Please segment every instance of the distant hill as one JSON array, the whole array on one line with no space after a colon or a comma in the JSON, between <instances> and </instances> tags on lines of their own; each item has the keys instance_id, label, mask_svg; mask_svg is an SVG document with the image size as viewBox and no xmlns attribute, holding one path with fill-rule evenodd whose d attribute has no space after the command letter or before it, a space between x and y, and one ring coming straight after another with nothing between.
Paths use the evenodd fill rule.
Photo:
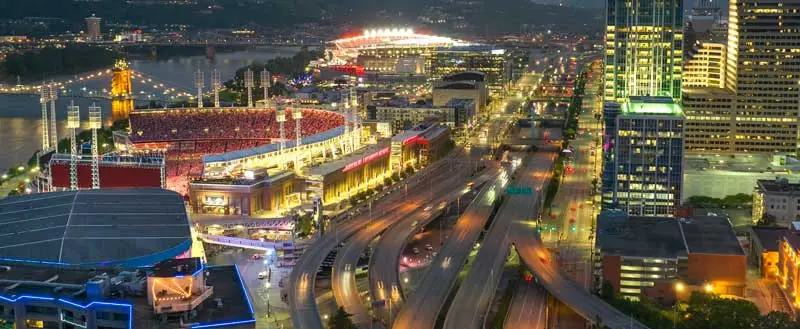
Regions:
<instances>
[{"instance_id":1,"label":"distant hill","mask_svg":"<svg viewBox=\"0 0 800 329\"><path fill-rule=\"evenodd\" d=\"M478 32L494 34L520 31L522 23L530 26L552 25L570 29L597 29L601 21L596 10L538 4L525 0L299 0L199 0L192 5L172 4L164 0L109 0L87 1L51 0L27 0L23 1L0 1L0 18L49 17L63 18L67 23L67 28L75 31L84 30L84 18L93 14L107 21L145 25L150 24L184 24L198 27L221 28L252 26L275 27L286 27L305 22L320 22L338 25L347 24L354 26L383 26L387 24L407 24L413 26L419 26L418 16L426 9L435 8L464 20Z\"/></svg>"}]
</instances>

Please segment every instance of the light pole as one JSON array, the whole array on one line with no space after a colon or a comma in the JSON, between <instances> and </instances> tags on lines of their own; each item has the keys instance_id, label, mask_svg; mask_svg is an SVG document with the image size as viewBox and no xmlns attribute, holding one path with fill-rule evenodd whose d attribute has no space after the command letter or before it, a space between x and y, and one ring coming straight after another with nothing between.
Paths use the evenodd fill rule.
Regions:
<instances>
[{"instance_id":1,"label":"light pole","mask_svg":"<svg viewBox=\"0 0 800 329\"><path fill-rule=\"evenodd\" d=\"M684 283L678 282L674 284L675 296L675 300L673 316L673 329L675 329L677 324L677 313L679 302L679 294L683 292L685 289Z\"/></svg>"}]
</instances>

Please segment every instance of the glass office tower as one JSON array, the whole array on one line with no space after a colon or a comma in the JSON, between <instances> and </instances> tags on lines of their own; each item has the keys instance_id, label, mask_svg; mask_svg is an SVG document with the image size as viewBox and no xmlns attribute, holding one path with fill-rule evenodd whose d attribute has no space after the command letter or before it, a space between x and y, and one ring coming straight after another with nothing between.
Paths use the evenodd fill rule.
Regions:
<instances>
[{"instance_id":1,"label":"glass office tower","mask_svg":"<svg viewBox=\"0 0 800 329\"><path fill-rule=\"evenodd\" d=\"M679 103L681 94L682 48L683 36L683 0L608 0L606 20L604 90L605 101L622 101L631 96L669 96Z\"/></svg>"},{"instance_id":2,"label":"glass office tower","mask_svg":"<svg viewBox=\"0 0 800 329\"><path fill-rule=\"evenodd\" d=\"M684 116L680 106L669 97L631 97L623 103L609 102L605 104L604 113L606 132L603 148L602 204L604 209L619 209L635 216L674 216L676 208L680 204L682 193L684 142L683 136Z\"/></svg>"}]
</instances>

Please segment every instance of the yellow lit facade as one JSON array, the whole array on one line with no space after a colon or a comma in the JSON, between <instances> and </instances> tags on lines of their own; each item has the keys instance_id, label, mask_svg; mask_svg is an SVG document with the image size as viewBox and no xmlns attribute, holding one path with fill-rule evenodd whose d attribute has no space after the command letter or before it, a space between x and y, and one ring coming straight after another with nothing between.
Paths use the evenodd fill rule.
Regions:
<instances>
[{"instance_id":1,"label":"yellow lit facade","mask_svg":"<svg viewBox=\"0 0 800 329\"><path fill-rule=\"evenodd\" d=\"M683 31L683 6L681 0L608 0L606 20L604 88L605 101L623 102L629 96L671 96L676 102L680 100L683 57L682 53Z\"/></svg>"},{"instance_id":2,"label":"yellow lit facade","mask_svg":"<svg viewBox=\"0 0 800 329\"><path fill-rule=\"evenodd\" d=\"M683 88L697 88L708 87L723 88L725 83L726 55L726 46L724 43L712 42L701 42L696 45L694 50L690 57L686 62L683 72L682 79Z\"/></svg>"},{"instance_id":3,"label":"yellow lit facade","mask_svg":"<svg viewBox=\"0 0 800 329\"><path fill-rule=\"evenodd\" d=\"M797 152L798 132L798 115L800 115L800 62L800 29L796 23L800 18L800 3L793 0L762 1L750 0L730 1L726 83L726 87L734 91L736 95L732 121L732 134L734 138L733 152L779 153L793 153Z\"/></svg>"}]
</instances>

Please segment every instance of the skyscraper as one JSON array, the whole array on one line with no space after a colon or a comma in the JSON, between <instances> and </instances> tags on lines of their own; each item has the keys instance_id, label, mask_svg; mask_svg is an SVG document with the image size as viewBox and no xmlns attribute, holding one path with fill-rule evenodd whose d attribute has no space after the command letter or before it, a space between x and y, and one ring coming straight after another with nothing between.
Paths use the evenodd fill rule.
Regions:
<instances>
[{"instance_id":1,"label":"skyscraper","mask_svg":"<svg viewBox=\"0 0 800 329\"><path fill-rule=\"evenodd\" d=\"M636 96L623 103L609 102L605 103L604 114L606 138L603 148L602 205L604 209L618 209L637 216L673 216L682 196L684 142L683 137L684 116L680 107L669 97L642 97Z\"/></svg>"},{"instance_id":2,"label":"skyscraper","mask_svg":"<svg viewBox=\"0 0 800 329\"><path fill-rule=\"evenodd\" d=\"M800 113L800 44L800 0L731 0L729 7L729 28L726 79L726 87L732 90L736 95L731 124L731 132L734 142L732 152L737 153L747 152L770 153L779 152L796 153L798 144L798 117Z\"/></svg>"},{"instance_id":3,"label":"skyscraper","mask_svg":"<svg viewBox=\"0 0 800 329\"><path fill-rule=\"evenodd\" d=\"M100 29L101 18L97 17L94 14L90 17L86 18L87 29L86 34L88 40L99 40L101 37L101 27Z\"/></svg>"},{"instance_id":4,"label":"skyscraper","mask_svg":"<svg viewBox=\"0 0 800 329\"><path fill-rule=\"evenodd\" d=\"M605 101L621 101L630 96L670 96L676 101L680 100L681 89L683 10L682 0L607 0L605 70L604 75L605 93Z\"/></svg>"}]
</instances>

